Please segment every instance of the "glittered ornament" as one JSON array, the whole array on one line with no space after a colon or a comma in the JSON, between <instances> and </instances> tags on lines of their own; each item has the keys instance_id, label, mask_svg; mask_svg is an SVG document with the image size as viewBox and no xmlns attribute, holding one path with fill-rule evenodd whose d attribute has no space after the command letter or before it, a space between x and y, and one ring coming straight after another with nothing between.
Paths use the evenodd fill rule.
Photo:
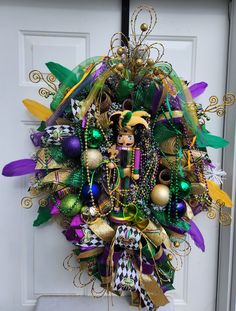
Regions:
<instances>
[{"instance_id":1,"label":"glittered ornament","mask_svg":"<svg viewBox=\"0 0 236 311\"><path fill-rule=\"evenodd\" d=\"M172 202L171 203L171 213L173 217L176 215L176 210L179 217L185 216L183 215L185 214L187 209L186 204L184 201L185 200L178 199L177 201L173 198Z\"/></svg>"},{"instance_id":2,"label":"glittered ornament","mask_svg":"<svg viewBox=\"0 0 236 311\"><path fill-rule=\"evenodd\" d=\"M81 150L81 146L80 139L76 136L71 136L64 138L62 142L62 150L65 156L72 158L77 158L80 154Z\"/></svg>"},{"instance_id":3,"label":"glittered ornament","mask_svg":"<svg viewBox=\"0 0 236 311\"><path fill-rule=\"evenodd\" d=\"M157 184L153 189L151 192L151 199L153 203L159 206L165 206L169 202L170 196L170 191L168 186L161 184Z\"/></svg>"},{"instance_id":4,"label":"glittered ornament","mask_svg":"<svg viewBox=\"0 0 236 311\"><path fill-rule=\"evenodd\" d=\"M86 166L90 169L96 169L101 163L103 159L102 155L100 151L96 149L87 149L83 154L83 162L85 166L86 168Z\"/></svg>"},{"instance_id":5,"label":"glittered ornament","mask_svg":"<svg viewBox=\"0 0 236 311\"><path fill-rule=\"evenodd\" d=\"M63 214L67 216L73 216L79 213L80 213L82 207L82 203L80 199L77 195L73 194L67 194L62 200L60 205L59 206L59 211Z\"/></svg>"},{"instance_id":6,"label":"glittered ornament","mask_svg":"<svg viewBox=\"0 0 236 311\"><path fill-rule=\"evenodd\" d=\"M189 195L191 190L191 186L190 182L186 181L188 180L181 179L179 182L178 186L179 190L179 197L183 198L188 196Z\"/></svg>"},{"instance_id":7,"label":"glittered ornament","mask_svg":"<svg viewBox=\"0 0 236 311\"><path fill-rule=\"evenodd\" d=\"M91 128L89 128L87 134L87 143L89 148L98 148L101 144L103 140L103 136L101 130L97 128L93 127Z\"/></svg>"},{"instance_id":8,"label":"glittered ornament","mask_svg":"<svg viewBox=\"0 0 236 311\"><path fill-rule=\"evenodd\" d=\"M85 202L91 199L91 196L90 192L91 192L94 200L96 200L100 197L101 193L101 189L98 183L94 182L90 188L90 185L88 183L84 184L84 185L82 189L82 194L81 192L82 197Z\"/></svg>"}]
</instances>

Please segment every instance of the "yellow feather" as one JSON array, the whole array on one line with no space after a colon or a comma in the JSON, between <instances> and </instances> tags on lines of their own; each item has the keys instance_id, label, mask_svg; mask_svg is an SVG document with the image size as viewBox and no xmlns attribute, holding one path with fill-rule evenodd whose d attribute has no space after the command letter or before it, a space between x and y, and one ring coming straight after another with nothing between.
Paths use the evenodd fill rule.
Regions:
<instances>
[{"instance_id":1,"label":"yellow feather","mask_svg":"<svg viewBox=\"0 0 236 311\"><path fill-rule=\"evenodd\" d=\"M226 207L232 207L232 202L230 198L226 192L225 192L221 189L219 187L214 181L210 180L208 180L207 183L209 191L209 194L213 201L218 201L218 200L224 203Z\"/></svg>"},{"instance_id":2,"label":"yellow feather","mask_svg":"<svg viewBox=\"0 0 236 311\"><path fill-rule=\"evenodd\" d=\"M36 101L29 99L25 99L24 98L23 103L30 113L38 119L42 121L46 121L52 114L52 111L48 108L45 106L41 104Z\"/></svg>"}]
</instances>

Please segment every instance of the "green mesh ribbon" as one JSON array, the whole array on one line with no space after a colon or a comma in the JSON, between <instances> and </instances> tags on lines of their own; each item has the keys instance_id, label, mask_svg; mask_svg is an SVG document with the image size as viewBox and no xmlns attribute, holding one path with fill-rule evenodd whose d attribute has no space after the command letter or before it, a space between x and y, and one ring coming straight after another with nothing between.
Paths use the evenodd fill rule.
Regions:
<instances>
[{"instance_id":1,"label":"green mesh ribbon","mask_svg":"<svg viewBox=\"0 0 236 311\"><path fill-rule=\"evenodd\" d=\"M63 154L62 150L62 147L60 146L53 146L48 148L49 155L59 164L66 162L69 159Z\"/></svg>"},{"instance_id":2,"label":"green mesh ribbon","mask_svg":"<svg viewBox=\"0 0 236 311\"><path fill-rule=\"evenodd\" d=\"M190 224L187 222L181 219L171 219L171 222L169 221L166 213L161 211L153 211L152 213L154 217L158 222L164 226L168 227L170 225L174 225L174 226L187 232L190 228Z\"/></svg>"},{"instance_id":3,"label":"green mesh ribbon","mask_svg":"<svg viewBox=\"0 0 236 311\"><path fill-rule=\"evenodd\" d=\"M68 69L59 64L58 64L51 62L47 63L47 65L49 69L58 79L61 83L60 87L54 97L52 103L51 101L50 107L52 111L55 111L64 97L67 90L73 86L80 81L87 67L92 64L98 62L101 57L102 56L98 56L90 58L89 58L84 61L77 66L71 71Z\"/></svg>"},{"instance_id":4,"label":"green mesh ribbon","mask_svg":"<svg viewBox=\"0 0 236 311\"><path fill-rule=\"evenodd\" d=\"M124 79L125 80L121 80L117 88L116 93L116 97L118 101L122 101L130 96L130 95L134 88L134 83Z\"/></svg>"},{"instance_id":5,"label":"green mesh ribbon","mask_svg":"<svg viewBox=\"0 0 236 311\"><path fill-rule=\"evenodd\" d=\"M75 170L75 172L74 170L66 180L65 183L67 186L76 187L82 187L85 179L84 180L84 176L85 178L83 170Z\"/></svg>"}]
</instances>

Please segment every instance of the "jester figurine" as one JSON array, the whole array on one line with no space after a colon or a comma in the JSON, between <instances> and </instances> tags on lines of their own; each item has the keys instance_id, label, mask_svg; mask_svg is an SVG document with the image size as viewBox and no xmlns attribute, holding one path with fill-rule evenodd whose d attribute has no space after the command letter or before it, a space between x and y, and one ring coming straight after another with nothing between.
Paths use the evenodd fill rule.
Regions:
<instances>
[{"instance_id":1,"label":"jester figurine","mask_svg":"<svg viewBox=\"0 0 236 311\"><path fill-rule=\"evenodd\" d=\"M136 111L134 112L127 110L115 112L111 116L111 123L116 125L118 128L118 132L115 144L108 150L110 159L113 161L108 164L109 169L114 169L115 167L114 162L115 160L119 170L119 175L121 179L119 188L116 192L116 204L114 209L117 213L121 210L120 201L120 192L123 196L123 204L125 204L126 195L121 190L128 191L130 188L130 183L139 179L140 175L139 175L141 156L141 152L140 148L135 147L135 127L142 125L146 129L148 129L148 124L144 117L149 118L150 116L147 112L143 111ZM118 119L116 118L118 115Z\"/></svg>"},{"instance_id":2,"label":"jester figurine","mask_svg":"<svg viewBox=\"0 0 236 311\"><path fill-rule=\"evenodd\" d=\"M157 17L153 8L146 6L136 9L131 19L131 40L118 32L112 38L108 55L89 58L71 70L57 63L51 62L45 64L51 72L44 79L53 90L48 90L47 99L51 98L50 108L31 99L22 100L30 113L41 121L40 126L30 136L36 149L31 159L18 160L8 163L3 169L3 176L31 175L29 193L21 202L23 207L29 208L38 197L39 206L33 227L49 224L54 220L62 227L63 238L72 243L72 254L65 254L64 267L69 271L76 270L73 285L81 287L91 284L91 294L96 297L115 295L121 296L128 291L131 297L131 304L139 308L144 307L149 311L153 311L168 303L166 292L174 289L174 274L184 264L183 257L189 255L191 248L189 236L200 251L205 252L204 238L194 217L205 210L209 218L219 217L221 224L230 224L230 215L226 209L232 207L232 201L220 187L225 172L217 170L208 155L207 148L224 148L229 143L221 137L210 134L206 127L207 112L217 111L221 105L213 106L216 101L204 109L197 101L197 97L203 93L207 86L204 81L190 85L176 74L171 64L162 60L164 46L158 42L148 45L146 40L157 22ZM137 23L143 10L149 15L149 23L142 23L137 31ZM31 80L39 77L39 71L30 73ZM78 264L73 270L70 261L73 257ZM226 96L227 106L236 98ZM95 288L98 280L101 287L98 292ZM156 53L156 58L150 57Z\"/></svg>"}]
</instances>

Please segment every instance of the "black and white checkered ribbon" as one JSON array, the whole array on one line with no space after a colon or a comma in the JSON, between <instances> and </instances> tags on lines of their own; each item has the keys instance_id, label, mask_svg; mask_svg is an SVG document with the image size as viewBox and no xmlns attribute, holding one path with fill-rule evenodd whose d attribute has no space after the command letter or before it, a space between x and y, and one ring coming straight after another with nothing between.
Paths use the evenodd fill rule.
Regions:
<instances>
[{"instance_id":1,"label":"black and white checkered ribbon","mask_svg":"<svg viewBox=\"0 0 236 311\"><path fill-rule=\"evenodd\" d=\"M114 244L120 247L124 250L117 264L116 274L114 282L114 289L120 292L123 290L138 291L142 300L149 311L155 310L155 307L148 295L146 291L140 286L139 277L139 272L135 268L133 263L134 259L129 253L130 250L139 251L140 244L141 238L141 233L135 228L126 225L122 225L117 227L115 240ZM142 261L146 262L145 256Z\"/></svg>"},{"instance_id":2,"label":"black and white checkered ribbon","mask_svg":"<svg viewBox=\"0 0 236 311\"><path fill-rule=\"evenodd\" d=\"M84 224L86 225L81 225L81 228L83 232L84 236L81 240L80 243L75 243L76 246L83 247L83 248L90 247L104 247L104 242L95 234L89 229L88 225Z\"/></svg>"},{"instance_id":3,"label":"black and white checkered ribbon","mask_svg":"<svg viewBox=\"0 0 236 311\"><path fill-rule=\"evenodd\" d=\"M77 100L71 99L71 104L72 112L76 121L79 121L80 119L80 117L83 113L83 101L79 101ZM94 103L92 103L87 114L90 117L95 115L96 108L96 104Z\"/></svg>"},{"instance_id":4,"label":"black and white checkered ribbon","mask_svg":"<svg viewBox=\"0 0 236 311\"><path fill-rule=\"evenodd\" d=\"M63 138L74 135L75 133L75 131L73 127L68 125L56 125L47 127L46 126L45 133L42 138L41 137L43 143L46 145L60 145L63 139Z\"/></svg>"}]
</instances>

